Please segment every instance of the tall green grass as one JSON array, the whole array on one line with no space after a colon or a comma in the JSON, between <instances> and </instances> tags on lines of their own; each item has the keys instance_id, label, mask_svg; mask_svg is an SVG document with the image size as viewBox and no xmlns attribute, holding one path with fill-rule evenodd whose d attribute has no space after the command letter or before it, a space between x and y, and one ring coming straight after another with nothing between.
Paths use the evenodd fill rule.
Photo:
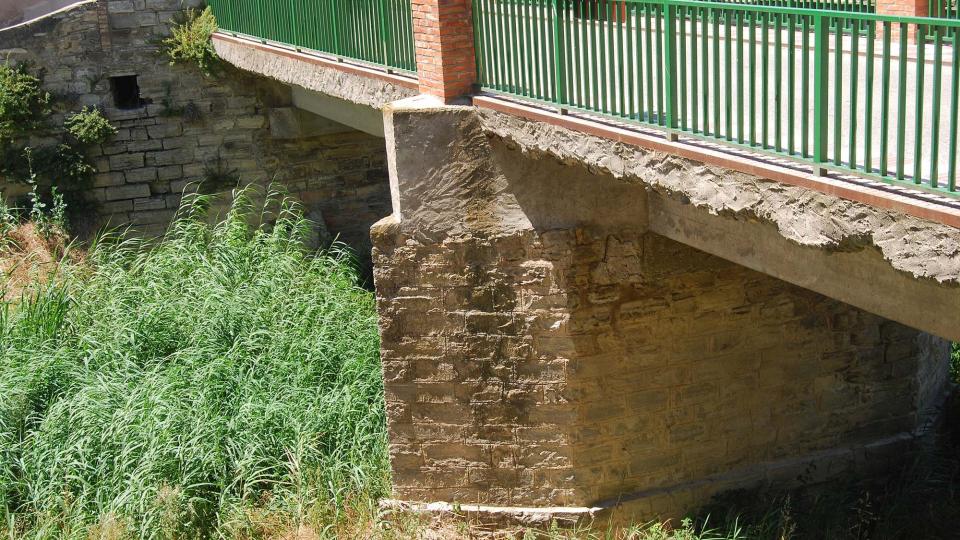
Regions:
<instances>
[{"instance_id":1,"label":"tall green grass","mask_svg":"<svg viewBox=\"0 0 960 540\"><path fill-rule=\"evenodd\" d=\"M162 241L150 245L127 239L103 239L90 250L87 265L64 267L57 278L26 295L18 304L0 307L0 505L3 521L0 537L37 538L140 537L144 538L269 537L266 521L281 529L306 519L318 523L316 512L338 513L354 499L381 495L387 487L387 455L375 309L373 296L356 285L356 274L348 258L333 252L314 256L303 247L310 226L295 208L273 196L263 208L274 208L273 219L240 192L228 215L215 226L207 225L205 198L191 199ZM270 220L271 226L249 225Z\"/></svg>"}]
</instances>

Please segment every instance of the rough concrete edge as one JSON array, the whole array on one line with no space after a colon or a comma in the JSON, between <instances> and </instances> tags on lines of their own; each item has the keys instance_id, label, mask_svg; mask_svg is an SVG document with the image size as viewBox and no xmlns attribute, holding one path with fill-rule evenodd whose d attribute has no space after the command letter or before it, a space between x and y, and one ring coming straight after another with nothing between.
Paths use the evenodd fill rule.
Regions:
<instances>
[{"instance_id":1,"label":"rough concrete edge","mask_svg":"<svg viewBox=\"0 0 960 540\"><path fill-rule=\"evenodd\" d=\"M564 162L578 161L593 171L626 181L640 183L662 196L679 200L715 215L773 225L785 239L802 246L837 251L857 250L875 247L894 268L917 278L934 280L942 284L960 284L960 230L947 225L892 210L852 201L804 187L796 186L671 154L601 137L597 135L487 107L477 107L483 129L524 153L535 157L547 157ZM819 229L805 230L804 213L810 211L831 216L830 230ZM673 172L693 168L705 181L685 184L682 176ZM954 265L924 265L924 256L954 260ZM917 249L904 249L906 231L924 240L908 245Z\"/></svg>"},{"instance_id":2,"label":"rough concrete edge","mask_svg":"<svg viewBox=\"0 0 960 540\"><path fill-rule=\"evenodd\" d=\"M473 504L461 504L445 502L433 502L425 503L411 502L394 499L382 499L380 503L380 509L430 515L445 515L518 525L539 526L547 526L554 522L573 524L580 524L586 519L594 519L602 512L608 509L603 507L514 507Z\"/></svg>"},{"instance_id":3,"label":"rough concrete edge","mask_svg":"<svg viewBox=\"0 0 960 540\"><path fill-rule=\"evenodd\" d=\"M307 55L293 51L279 50L267 50L256 43L231 36L215 35L212 41L218 56L224 61L242 70L354 103L381 109L388 103L417 95L418 91L375 77L325 66L307 60Z\"/></svg>"},{"instance_id":4,"label":"rough concrete edge","mask_svg":"<svg viewBox=\"0 0 960 540\"><path fill-rule=\"evenodd\" d=\"M686 495L705 489L715 495L729 490L756 488L775 481L787 488L797 486L798 473L804 473L820 464L826 472L825 478L815 479L809 484L829 482L836 474L831 474L828 464L840 462L848 464L843 470L854 471L867 470L904 456L904 446L911 446L919 440L919 435L904 432L899 434L857 444L817 451L807 455L760 463L665 487L629 492L615 498L605 499L588 506L553 507L522 507L487 505L474 503L428 502L406 501L390 498L380 500L380 507L385 510L400 511L422 514L458 517L506 526L547 526L555 522L567 526L582 526L611 517L612 512L623 510L633 504L653 501L664 498L682 499ZM664 518L659 511L654 510L635 517L641 521Z\"/></svg>"},{"instance_id":5,"label":"rough concrete edge","mask_svg":"<svg viewBox=\"0 0 960 540\"><path fill-rule=\"evenodd\" d=\"M44 20L74 9L86 4L95 4L100 0L82 0L32 19L18 23L14 25L2 28L0 28L0 35L8 31L12 31L44 21Z\"/></svg>"}]
</instances>

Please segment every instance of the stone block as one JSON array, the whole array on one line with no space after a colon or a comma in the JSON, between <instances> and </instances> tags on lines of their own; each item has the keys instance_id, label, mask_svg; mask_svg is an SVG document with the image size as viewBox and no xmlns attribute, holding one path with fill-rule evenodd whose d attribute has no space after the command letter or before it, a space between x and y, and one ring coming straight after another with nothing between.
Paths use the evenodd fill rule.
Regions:
<instances>
[{"instance_id":1,"label":"stone block","mask_svg":"<svg viewBox=\"0 0 960 540\"><path fill-rule=\"evenodd\" d=\"M144 167L146 168L131 169L127 170L124 174L127 183L148 183L157 180L157 169L153 167Z\"/></svg>"},{"instance_id":2,"label":"stone block","mask_svg":"<svg viewBox=\"0 0 960 540\"><path fill-rule=\"evenodd\" d=\"M138 153L128 153L115 155L109 157L109 170L114 171L124 171L130 169L140 168L144 166L144 153L136 152Z\"/></svg>"},{"instance_id":3,"label":"stone block","mask_svg":"<svg viewBox=\"0 0 960 540\"><path fill-rule=\"evenodd\" d=\"M128 185L109 187L105 189L105 200L112 201L123 199L132 199L140 197L148 197L150 194L150 190L148 184L130 184Z\"/></svg>"}]
</instances>

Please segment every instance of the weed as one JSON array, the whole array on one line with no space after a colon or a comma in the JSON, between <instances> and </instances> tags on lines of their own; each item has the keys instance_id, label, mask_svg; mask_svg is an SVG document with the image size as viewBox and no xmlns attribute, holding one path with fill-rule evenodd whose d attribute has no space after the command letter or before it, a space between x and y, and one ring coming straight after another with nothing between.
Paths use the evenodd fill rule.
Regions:
<instances>
[{"instance_id":1,"label":"weed","mask_svg":"<svg viewBox=\"0 0 960 540\"><path fill-rule=\"evenodd\" d=\"M202 11L194 9L188 9L174 19L170 36L161 42L161 50L170 60L170 64L185 63L194 64L204 75L211 76L217 68L219 59L210 40L211 36L217 29L216 19L210 7L206 7Z\"/></svg>"},{"instance_id":2,"label":"weed","mask_svg":"<svg viewBox=\"0 0 960 540\"><path fill-rule=\"evenodd\" d=\"M99 108L85 108L67 118L64 125L67 132L81 145L92 145L104 143L117 134L117 130L103 115Z\"/></svg>"}]
</instances>

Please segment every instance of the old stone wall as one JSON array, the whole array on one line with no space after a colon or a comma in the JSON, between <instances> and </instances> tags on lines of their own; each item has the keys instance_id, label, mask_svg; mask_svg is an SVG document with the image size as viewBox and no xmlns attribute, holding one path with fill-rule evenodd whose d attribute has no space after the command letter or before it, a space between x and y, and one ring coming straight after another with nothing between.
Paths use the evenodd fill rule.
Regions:
<instances>
[{"instance_id":1,"label":"old stone wall","mask_svg":"<svg viewBox=\"0 0 960 540\"><path fill-rule=\"evenodd\" d=\"M0 32L0 49L9 62L28 61L45 72L45 87L71 110L89 106L101 107L119 131L117 137L92 152L98 172L88 196L99 203L94 225L130 225L143 235L162 232L178 206L184 189L228 193L234 183L278 184L303 201L310 216L325 225L329 232L354 246L363 258L369 253L369 225L389 212L389 193L383 140L292 108L289 88L279 83L247 74L227 65L212 77L203 77L194 66L169 65L168 59L158 53L158 41L169 34L169 22L181 8L181 0L98 0L29 24ZM135 76L141 103L126 107L117 102L118 77ZM0 187L13 197L24 188L8 183ZM51 119L53 125L62 125L64 109Z\"/></svg>"},{"instance_id":2,"label":"old stone wall","mask_svg":"<svg viewBox=\"0 0 960 540\"><path fill-rule=\"evenodd\" d=\"M633 519L676 516L707 502L712 493L769 482L817 481L848 471L884 465L927 427L924 411L940 406L947 386L948 342L663 237L647 229L650 191L589 170L578 162L527 156L508 140L488 136L472 110L410 102L388 110L388 139L405 143L390 146L392 179L398 183L397 213L374 226L374 253L395 498L408 501L475 503L517 515L553 515L619 507ZM427 155L409 141L422 141L437 150Z\"/></svg>"}]
</instances>

